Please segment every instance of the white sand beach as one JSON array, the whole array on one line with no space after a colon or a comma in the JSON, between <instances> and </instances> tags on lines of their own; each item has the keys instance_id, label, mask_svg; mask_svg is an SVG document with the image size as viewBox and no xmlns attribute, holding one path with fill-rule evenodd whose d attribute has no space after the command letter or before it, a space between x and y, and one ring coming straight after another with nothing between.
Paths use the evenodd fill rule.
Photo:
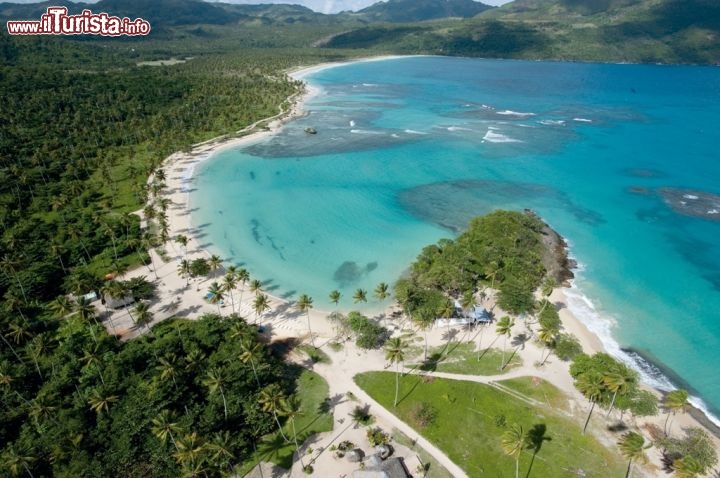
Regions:
<instances>
[{"instance_id":1,"label":"white sand beach","mask_svg":"<svg viewBox=\"0 0 720 478\"><path fill-rule=\"evenodd\" d=\"M209 285L222 277L223 271L218 271L215 278L191 279L189 283L177 273L180 260L211 256L194 232L187 189L192 183L192 174L195 166L220 150L242 146L276 133L286 121L304 114L303 105L309 95L319 94L317 90L309 89L304 95L290 99L291 109L261 122L265 125L260 131L257 124L251 125L232 137L216 139L196 145L190 152L178 152L167 158L163 165L167 186L163 195L171 202L167 212L171 239L182 234L190 239L186 249L171 240L166 247L166 262L157 251L151 251L153 266L138 268L125 275L124 279L143 275L149 280L156 280L157 298L150 305L154 324L171 317L195 318L205 313L218 313L218 308L204 299ZM369 404L377 425L388 431L395 429L402 431L458 478L467 476L458 466L409 427L368 397L352 380L353 375L365 371L386 369L383 351L361 351L349 342L337 353L326 346L334 335L326 311L312 310L309 314L316 343L332 358L332 364L317 364L314 369L329 382L331 396L346 396L349 391L362 402ZM344 398L335 408L335 430L313 438L304 448L313 447L315 476L332 477L349 476L358 465L335 457L327 450L332 444L345 439L368 446L363 431L352 427L348 414L355 403ZM297 311L292 303L271 296L270 311L257 318L251 306L252 295L247 286L235 293L235 311L250 321L257 321L268 328L273 338L292 337L308 338L306 315ZM536 365L544 351L531 339L520 353L524 364L502 377L534 376L553 383L570 397L575 416L581 421L587 411L588 403L577 391L568 372L568 364L552 357L541 367ZM604 350L600 339L589 331L570 311L562 289L556 289L550 300L558 306L564 329L578 338L586 352L590 354ZM127 339L144 332L135 328L127 312L121 309L112 313L110 330ZM403 457L411 473L419 463L416 451L395 444L397 454ZM312 66L291 72L292 78L301 79L311 73L339 65L335 63ZM674 419L673 428L702 425L688 414L678 414ZM598 418L593 427L593 433L611 444L612 435L604 429L602 420ZM434 328L428 335L430 345L446 343L442 336L448 329ZM399 333L403 326L387 318L383 322ZM656 476L661 472L651 466L643 468L645 476ZM229 299L219 310L225 315L233 312ZM298 465L283 476L304 476ZM471 340L471 332L459 330L458 340ZM646 420L662 427L664 414ZM488 381L486 377L461 376L463 380ZM515 326L515 335L525 331L522 322ZM487 333L485 347L490 342L492 333ZM659 463L658 456L652 456L651 463ZM492 302L486 302L485 307L493 307ZM645 421L638 421L641 430ZM390 317L389 311L383 316Z\"/></svg>"}]
</instances>

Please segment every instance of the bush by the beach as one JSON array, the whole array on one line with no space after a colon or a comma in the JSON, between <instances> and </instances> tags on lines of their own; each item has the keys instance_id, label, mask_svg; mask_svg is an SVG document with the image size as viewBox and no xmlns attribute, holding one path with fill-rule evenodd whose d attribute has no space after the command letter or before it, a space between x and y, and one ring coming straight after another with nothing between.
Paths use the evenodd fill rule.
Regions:
<instances>
[{"instance_id":1,"label":"bush by the beach","mask_svg":"<svg viewBox=\"0 0 720 478\"><path fill-rule=\"evenodd\" d=\"M683 468L683 463L692 462L698 472L695 476L699 476L703 475L718 463L718 457L713 443L707 433L702 429L695 427L684 429L684 436L678 437L673 436L660 438L656 443L656 446L663 450L663 456L670 470L679 470Z\"/></svg>"},{"instance_id":2,"label":"bush by the beach","mask_svg":"<svg viewBox=\"0 0 720 478\"><path fill-rule=\"evenodd\" d=\"M575 380L576 387L592 402L607 410L617 410L629 412L636 416L646 416L657 410L657 400L653 394L643 393L639 386L639 377L638 373L606 353L597 353L591 356L580 352L574 359L570 367L570 374Z\"/></svg>"},{"instance_id":3,"label":"bush by the beach","mask_svg":"<svg viewBox=\"0 0 720 478\"><path fill-rule=\"evenodd\" d=\"M376 322L363 315L354 311L349 313L346 319L347 324L347 328L355 334L357 346L364 349L375 349L381 347L389 337L389 330L381 326Z\"/></svg>"}]
</instances>

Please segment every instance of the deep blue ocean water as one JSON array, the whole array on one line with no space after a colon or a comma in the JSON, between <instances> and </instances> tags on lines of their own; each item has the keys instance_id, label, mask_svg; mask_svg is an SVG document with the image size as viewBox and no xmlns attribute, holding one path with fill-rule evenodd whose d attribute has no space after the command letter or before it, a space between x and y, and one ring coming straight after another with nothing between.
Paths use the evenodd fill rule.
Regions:
<instances>
[{"instance_id":1,"label":"deep blue ocean water","mask_svg":"<svg viewBox=\"0 0 720 478\"><path fill-rule=\"evenodd\" d=\"M720 69L707 67L620 65L509 61L432 57L416 57L353 63L323 70L304 78L321 91L306 104L307 116L288 123L278 135L242 149L220 152L197 168L192 195L193 223L223 257L248 268L274 294L291 298L305 292L314 298L316 308L330 308L328 293L335 288L343 291L342 308L353 309L352 292L360 287L370 291L381 281L393 283L424 246L463 228L471 217L499 208L533 209L566 238L580 267L569 297L570 307L605 343L614 354L639 361L649 382L661 388L670 386L668 379L693 391L717 417L720 406L720 246L720 199L706 194L720 194L720 155L717 148L717 122L720 117ZM303 131L310 126L318 130L315 136ZM700 217L687 214L691 207Z\"/></svg>"}]
</instances>

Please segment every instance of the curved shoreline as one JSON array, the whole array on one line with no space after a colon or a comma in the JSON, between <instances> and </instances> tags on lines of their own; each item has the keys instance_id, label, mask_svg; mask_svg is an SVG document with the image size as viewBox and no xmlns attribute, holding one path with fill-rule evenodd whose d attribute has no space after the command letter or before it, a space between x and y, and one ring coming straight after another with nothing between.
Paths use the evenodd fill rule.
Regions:
<instances>
[{"instance_id":1,"label":"curved shoreline","mask_svg":"<svg viewBox=\"0 0 720 478\"><path fill-rule=\"evenodd\" d=\"M189 153L175 153L162 162L168 177L168 197L174 205L167 211L171 238L184 233L190 240L188 255L203 256L209 256L208 248L212 248L212 244L201 244L195 233L190 216L188 184L192 184L195 165L221 151L253 143L274 134L289 121L307 113L303 110L304 102L320 90L306 84L304 90L289 97L286 103L290 107L274 116L260 120L232 135L221 136L195 145ZM560 306L560 314L565 330L577 336L586 353L610 351L602 336L593 331L578 315L570 305L567 293L577 289L557 289L550 298ZM157 270L164 269L163 281L158 288L171 297L177 295L177 290L184 286L184 280L177 277L176 266L180 259L179 248L173 243L167 248L174 248L176 256L164 265L157 256L156 263L162 265ZM290 312L292 302L267 294L272 298L273 309L282 312L266 314L263 318L278 317L296 319L294 333L305 333L304 318ZM398 58L402 56L383 56L336 63L326 63L293 70L287 74L297 80L327 68L332 68L360 61L376 61ZM696 426L704 428L717 438L717 430L712 429L713 421L708 413L699 420L683 413L674 419L681 426ZM311 314L314 332L320 335L331 332L325 321L326 312L313 310ZM190 303L201 306L195 313L216 312L215 308L199 299ZM264 124L267 129L258 131L258 127ZM664 416L653 416L661 422ZM720 441L716 440L716 446L720 445ZM206 280L199 283L212 281Z\"/></svg>"}]
</instances>

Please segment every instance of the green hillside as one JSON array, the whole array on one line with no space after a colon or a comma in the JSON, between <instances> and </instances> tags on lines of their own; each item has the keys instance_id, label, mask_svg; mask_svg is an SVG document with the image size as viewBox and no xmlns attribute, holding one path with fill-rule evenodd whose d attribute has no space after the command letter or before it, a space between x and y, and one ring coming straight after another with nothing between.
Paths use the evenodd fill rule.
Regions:
<instances>
[{"instance_id":1,"label":"green hillside","mask_svg":"<svg viewBox=\"0 0 720 478\"><path fill-rule=\"evenodd\" d=\"M585 61L717 64L720 60L720 2L709 0L517 0L502 7L486 11L471 19L459 21L440 21L398 26L389 24L364 26L334 37L326 46L349 48L376 48L409 54L421 53L491 57Z\"/></svg>"}]
</instances>

